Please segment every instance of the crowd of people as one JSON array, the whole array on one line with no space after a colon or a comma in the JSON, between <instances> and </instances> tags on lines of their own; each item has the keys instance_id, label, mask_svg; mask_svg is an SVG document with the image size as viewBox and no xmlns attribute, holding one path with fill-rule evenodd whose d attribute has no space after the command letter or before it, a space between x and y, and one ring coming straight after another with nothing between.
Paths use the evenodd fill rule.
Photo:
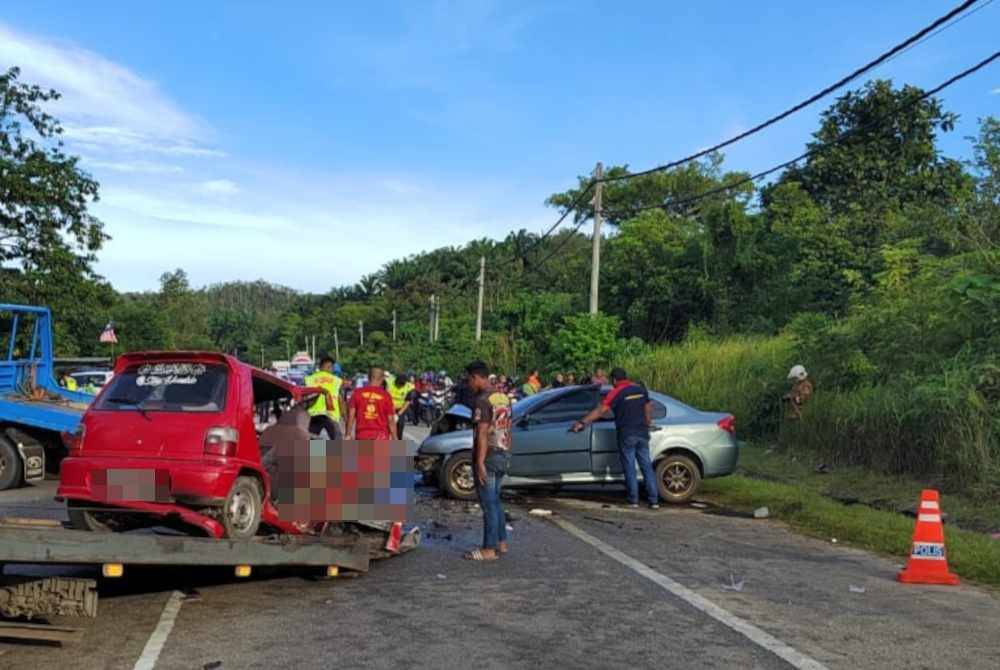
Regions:
<instances>
[{"instance_id":1,"label":"crowd of people","mask_svg":"<svg viewBox=\"0 0 1000 670\"><path fill-rule=\"evenodd\" d=\"M446 410L454 404L466 406L470 411L474 410L476 393L469 373L463 373L456 381L444 370L421 372L409 371L394 373L378 367L351 375L346 374L340 364L330 357L323 357L313 372L303 379L306 386L325 389L326 393L313 400L308 408L310 433L317 436L326 435L329 440L343 436L354 437L350 429L357 430L357 423L351 423L351 414L358 392L365 399L372 399L372 388L384 392L386 400L382 405L387 408L391 406L391 421L387 421L385 427L395 439L402 439L404 426L425 423L429 425L445 414ZM583 374L555 372L544 381L539 369L531 369L521 378L504 374L490 374L486 380L493 392L507 397L511 403L546 390L576 385L608 384L609 380L603 369L599 368L592 373ZM374 410L366 405L367 416Z\"/></svg>"}]
</instances>

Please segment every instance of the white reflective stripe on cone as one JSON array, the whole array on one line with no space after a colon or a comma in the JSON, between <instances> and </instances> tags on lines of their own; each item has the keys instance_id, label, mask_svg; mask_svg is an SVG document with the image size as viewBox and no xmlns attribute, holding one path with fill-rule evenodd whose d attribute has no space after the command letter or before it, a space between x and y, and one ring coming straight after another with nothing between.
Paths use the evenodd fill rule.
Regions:
<instances>
[{"instance_id":1,"label":"white reflective stripe on cone","mask_svg":"<svg viewBox=\"0 0 1000 670\"><path fill-rule=\"evenodd\" d=\"M934 522L941 523L941 516L938 514L918 514L918 521L923 522Z\"/></svg>"},{"instance_id":2,"label":"white reflective stripe on cone","mask_svg":"<svg viewBox=\"0 0 1000 670\"><path fill-rule=\"evenodd\" d=\"M923 501L921 504L921 509L930 510L939 510L939 503L936 501Z\"/></svg>"}]
</instances>

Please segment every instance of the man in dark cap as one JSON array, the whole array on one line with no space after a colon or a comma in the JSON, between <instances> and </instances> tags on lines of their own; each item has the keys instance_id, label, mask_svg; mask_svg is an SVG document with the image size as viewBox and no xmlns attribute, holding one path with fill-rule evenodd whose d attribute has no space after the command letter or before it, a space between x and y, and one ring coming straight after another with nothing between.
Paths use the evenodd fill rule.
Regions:
<instances>
[{"instance_id":1,"label":"man in dark cap","mask_svg":"<svg viewBox=\"0 0 1000 670\"><path fill-rule=\"evenodd\" d=\"M612 370L611 377L613 388L599 405L574 425L572 429L576 433L613 411L617 433L619 452L625 478L629 507L638 507L638 483L635 469L637 460L642 473L648 501L652 509L659 509L658 492L652 466L649 446L653 407L646 388L629 380L625 370L619 367Z\"/></svg>"}]
</instances>

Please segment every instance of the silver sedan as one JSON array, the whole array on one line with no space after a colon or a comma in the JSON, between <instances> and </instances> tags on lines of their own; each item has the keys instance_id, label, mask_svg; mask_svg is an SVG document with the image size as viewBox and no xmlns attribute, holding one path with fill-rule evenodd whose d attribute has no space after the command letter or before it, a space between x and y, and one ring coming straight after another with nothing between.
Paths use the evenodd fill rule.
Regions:
<instances>
[{"instance_id":1,"label":"silver sedan","mask_svg":"<svg viewBox=\"0 0 1000 670\"><path fill-rule=\"evenodd\" d=\"M513 446L509 476L505 481L509 486L543 486L624 482L624 478L618 450L615 426L612 419L596 422L577 434L569 431L573 423L593 408L610 389L597 386L576 386L542 392L516 403L513 410ZM689 500L697 491L702 479L732 474L739 458L732 414L697 410L661 393L649 392L654 407L650 449L660 495L666 502L679 503ZM472 430L464 429L433 435L424 440L417 451L417 467L446 494L459 499L472 499L476 497L471 464Z\"/></svg>"}]
</instances>

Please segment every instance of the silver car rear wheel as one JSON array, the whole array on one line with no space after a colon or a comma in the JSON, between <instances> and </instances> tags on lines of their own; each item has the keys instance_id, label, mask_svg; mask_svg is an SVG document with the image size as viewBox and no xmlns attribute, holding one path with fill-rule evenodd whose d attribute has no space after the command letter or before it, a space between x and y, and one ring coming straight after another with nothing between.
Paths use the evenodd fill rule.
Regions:
<instances>
[{"instance_id":1,"label":"silver car rear wheel","mask_svg":"<svg viewBox=\"0 0 1000 670\"><path fill-rule=\"evenodd\" d=\"M699 468L689 457L678 454L673 454L662 459L656 465L655 472L659 495L665 502L677 504L686 502L695 494L700 485L701 477Z\"/></svg>"}]
</instances>

